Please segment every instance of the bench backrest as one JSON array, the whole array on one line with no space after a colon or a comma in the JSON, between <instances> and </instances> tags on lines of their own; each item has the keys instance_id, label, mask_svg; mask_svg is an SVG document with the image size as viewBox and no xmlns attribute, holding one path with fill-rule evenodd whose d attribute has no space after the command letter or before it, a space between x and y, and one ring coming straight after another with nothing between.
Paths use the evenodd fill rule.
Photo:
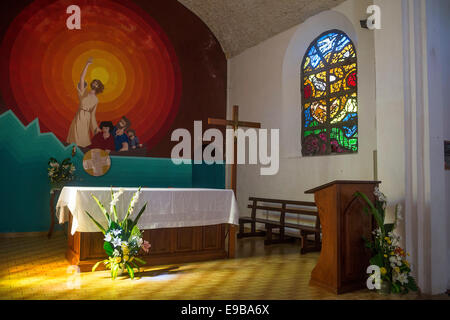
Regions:
<instances>
[{"instance_id":1,"label":"bench backrest","mask_svg":"<svg viewBox=\"0 0 450 320\"><path fill-rule=\"evenodd\" d=\"M255 219L256 217L257 210L264 210L274 212L279 212L279 218L280 224L284 226L286 218L286 213L291 214L301 215L305 215L315 217L315 227L320 229L320 223L319 219L316 205L314 202L302 201L287 200L249 197L249 201L248 208L252 209L251 214L252 219Z\"/></svg>"}]
</instances>

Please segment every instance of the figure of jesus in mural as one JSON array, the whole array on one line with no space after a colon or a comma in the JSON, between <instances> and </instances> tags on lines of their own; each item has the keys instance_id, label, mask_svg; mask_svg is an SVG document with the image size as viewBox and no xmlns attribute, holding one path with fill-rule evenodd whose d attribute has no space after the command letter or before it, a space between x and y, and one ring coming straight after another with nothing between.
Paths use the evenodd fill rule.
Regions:
<instances>
[{"instance_id":1,"label":"figure of jesus in mural","mask_svg":"<svg viewBox=\"0 0 450 320\"><path fill-rule=\"evenodd\" d=\"M74 143L81 147L86 147L91 144L91 140L90 136L95 134L100 131L97 124L96 117L96 111L98 103L97 95L103 92L104 86L100 80L95 79L91 82L89 91L85 77L89 66L93 63L93 59L89 58L81 74L80 81L77 86L77 89L79 101L79 108L71 124L66 141L69 143Z\"/></svg>"}]
</instances>

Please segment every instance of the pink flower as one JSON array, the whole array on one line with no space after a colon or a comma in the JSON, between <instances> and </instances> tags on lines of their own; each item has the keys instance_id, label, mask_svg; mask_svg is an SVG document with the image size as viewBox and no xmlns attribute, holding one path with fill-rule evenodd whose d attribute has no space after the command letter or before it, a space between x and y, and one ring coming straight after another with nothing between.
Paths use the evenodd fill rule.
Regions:
<instances>
[{"instance_id":1,"label":"pink flower","mask_svg":"<svg viewBox=\"0 0 450 320\"><path fill-rule=\"evenodd\" d=\"M144 239L142 246L141 246L143 250L147 253L148 253L151 246L149 242L145 240Z\"/></svg>"}]
</instances>

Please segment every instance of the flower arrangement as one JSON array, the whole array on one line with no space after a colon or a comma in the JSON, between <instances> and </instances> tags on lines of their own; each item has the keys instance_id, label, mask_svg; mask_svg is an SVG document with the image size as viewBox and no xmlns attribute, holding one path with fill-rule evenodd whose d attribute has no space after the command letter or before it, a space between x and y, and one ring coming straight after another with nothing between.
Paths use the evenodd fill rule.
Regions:
<instances>
[{"instance_id":1,"label":"flower arrangement","mask_svg":"<svg viewBox=\"0 0 450 320\"><path fill-rule=\"evenodd\" d=\"M150 244L142 238L142 233L137 226L139 220L147 205L147 203L143 206L134 220L128 218L131 216L138 201L141 188L133 195L124 218L119 222L116 206L120 196L123 194L123 189L119 189L119 191L114 193L111 188L111 200L109 213L104 206L93 194L92 197L96 202L108 223L107 229L99 223L86 211L86 213L104 235L104 249L109 258L98 262L93 266L92 271L95 271L99 264L103 262L106 268L111 270L111 279L116 279L117 275L125 270L127 271L131 279L134 279L134 268L140 271L138 263L143 264L147 263L136 256L142 248L145 252L149 252Z\"/></svg>"},{"instance_id":2,"label":"flower arrangement","mask_svg":"<svg viewBox=\"0 0 450 320\"><path fill-rule=\"evenodd\" d=\"M395 293L407 293L410 291L417 291L418 289L414 278L410 275L411 269L406 257L409 256L399 245L401 237L393 232L397 226L397 222L400 218L401 205L397 205L395 209L395 218L394 223L385 223L385 214L387 199L385 195L376 187L374 193L376 199L374 205L364 193L357 192L355 195L360 197L369 205L363 209L368 215L369 209L373 215L378 226L373 232L373 241L369 241L368 239L364 239L366 246L372 251L373 256L370 260L370 264L380 267L381 282L387 283L390 292Z\"/></svg>"},{"instance_id":3,"label":"flower arrangement","mask_svg":"<svg viewBox=\"0 0 450 320\"><path fill-rule=\"evenodd\" d=\"M57 188L62 186L65 182L72 181L74 178L75 167L69 158L64 159L60 164L56 159L52 157L48 162L48 176L51 183L53 187Z\"/></svg>"}]
</instances>

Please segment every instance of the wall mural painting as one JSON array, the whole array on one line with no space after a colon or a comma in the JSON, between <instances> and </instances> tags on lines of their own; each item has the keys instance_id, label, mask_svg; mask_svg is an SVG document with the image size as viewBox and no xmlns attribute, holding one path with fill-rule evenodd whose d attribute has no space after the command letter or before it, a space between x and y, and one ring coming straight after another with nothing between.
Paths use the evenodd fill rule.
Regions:
<instances>
[{"instance_id":1,"label":"wall mural painting","mask_svg":"<svg viewBox=\"0 0 450 320\"><path fill-rule=\"evenodd\" d=\"M355 48L349 37L344 32L333 30L320 35L310 46L304 58L301 72L302 78L302 156L310 156L336 154L353 153L358 151L358 119L357 114L358 110L357 93L357 60Z\"/></svg>"},{"instance_id":2,"label":"wall mural painting","mask_svg":"<svg viewBox=\"0 0 450 320\"><path fill-rule=\"evenodd\" d=\"M166 135L178 111L181 92L181 78L177 56L167 36L155 20L145 11L131 1L89 0L75 1L81 10L80 29L69 29L70 12L66 12L70 3L64 0L52 1L33 1L15 17L4 35L1 45L1 56L8 58L2 61L0 79L3 102L26 124L38 117L41 130L53 132L61 142L67 145L73 143L85 152L91 149L102 149L113 155L146 156L148 150Z\"/></svg>"},{"instance_id":3,"label":"wall mural painting","mask_svg":"<svg viewBox=\"0 0 450 320\"><path fill-rule=\"evenodd\" d=\"M109 171L111 164L111 160L108 152L104 149L93 148L84 154L83 161L83 168L86 172L92 176L100 176L104 175Z\"/></svg>"}]
</instances>

